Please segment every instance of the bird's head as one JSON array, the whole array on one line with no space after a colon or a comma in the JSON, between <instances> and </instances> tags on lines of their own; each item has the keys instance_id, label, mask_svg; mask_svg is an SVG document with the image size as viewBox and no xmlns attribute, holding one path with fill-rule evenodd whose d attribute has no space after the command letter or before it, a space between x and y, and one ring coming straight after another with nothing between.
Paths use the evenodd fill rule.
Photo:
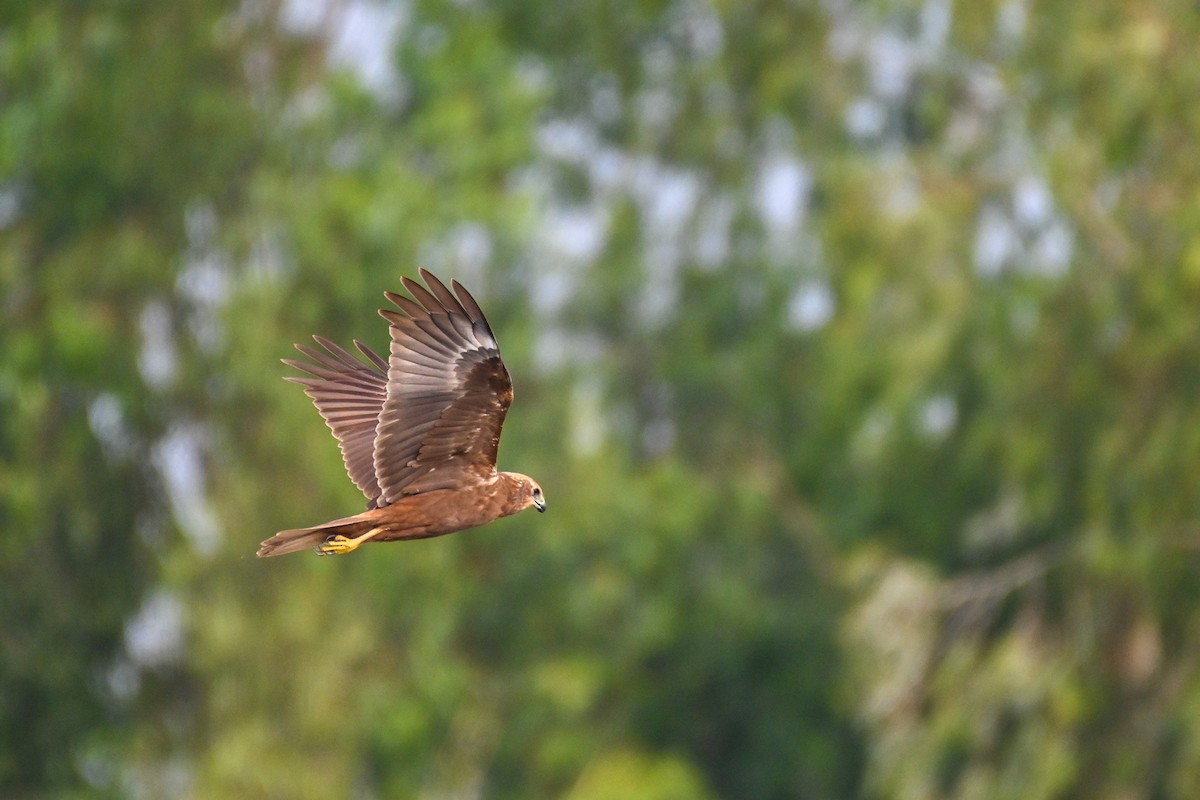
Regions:
<instances>
[{"instance_id":1,"label":"bird's head","mask_svg":"<svg viewBox=\"0 0 1200 800\"><path fill-rule=\"evenodd\" d=\"M515 506L513 513L532 507L536 507L539 512L545 512L547 507L543 491L537 481L523 474L504 472L503 475L510 484L511 498Z\"/></svg>"}]
</instances>

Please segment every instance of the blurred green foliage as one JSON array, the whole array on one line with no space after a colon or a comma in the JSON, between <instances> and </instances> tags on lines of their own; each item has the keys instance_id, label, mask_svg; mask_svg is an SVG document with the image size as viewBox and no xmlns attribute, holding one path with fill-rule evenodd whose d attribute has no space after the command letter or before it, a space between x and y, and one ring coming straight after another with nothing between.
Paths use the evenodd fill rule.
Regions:
<instances>
[{"instance_id":1,"label":"blurred green foliage","mask_svg":"<svg viewBox=\"0 0 1200 800\"><path fill-rule=\"evenodd\" d=\"M0 14L0 764L4 797L914 798L1167 798L1200 796L1200 595L1195 591L1200 513L1200 110L1200 21L1191 2L947 2L411 2L5 3ZM438 540L367 548L347 558L255 560L255 545L275 531L353 513L361 504L324 426L276 360L311 333L385 347L380 295L422 265L468 284L487 309L517 386L500 461L542 481L551 509ZM394 28L392 80L363 77L367 31Z\"/></svg>"}]
</instances>

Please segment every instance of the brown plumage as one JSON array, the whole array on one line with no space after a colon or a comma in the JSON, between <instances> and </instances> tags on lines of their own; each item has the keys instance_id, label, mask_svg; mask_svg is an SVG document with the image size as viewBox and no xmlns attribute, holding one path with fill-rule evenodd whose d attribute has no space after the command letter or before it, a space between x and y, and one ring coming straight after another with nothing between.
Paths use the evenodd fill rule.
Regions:
<instances>
[{"instance_id":1,"label":"brown plumage","mask_svg":"<svg viewBox=\"0 0 1200 800\"><path fill-rule=\"evenodd\" d=\"M312 361L284 360L286 364L313 376L285 378L303 386L339 443L350 478L369 500L366 512L309 528L281 531L262 543L258 556L281 555L314 546L321 555L350 552L365 542L434 537L474 527L531 507L546 510L541 487L526 475L496 471L496 460L502 426L513 397L512 385L493 333L475 299L455 280L452 292L427 270L419 271L427 286L405 277L402 282L414 299L388 292L384 295L401 310L380 309L380 313L390 324L390 357L386 361L358 340L353 343L368 363L323 337L313 337L320 348L299 344L295 346Z\"/></svg>"}]
</instances>

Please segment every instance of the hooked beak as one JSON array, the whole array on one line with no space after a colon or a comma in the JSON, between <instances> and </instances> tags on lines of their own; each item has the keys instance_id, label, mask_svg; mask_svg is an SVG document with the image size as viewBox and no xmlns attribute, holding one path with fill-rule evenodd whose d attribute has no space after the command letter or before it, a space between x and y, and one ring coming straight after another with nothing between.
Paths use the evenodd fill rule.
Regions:
<instances>
[{"instance_id":1,"label":"hooked beak","mask_svg":"<svg viewBox=\"0 0 1200 800\"><path fill-rule=\"evenodd\" d=\"M534 499L534 504L537 509L539 513L544 513L547 508L545 501L543 500Z\"/></svg>"}]
</instances>

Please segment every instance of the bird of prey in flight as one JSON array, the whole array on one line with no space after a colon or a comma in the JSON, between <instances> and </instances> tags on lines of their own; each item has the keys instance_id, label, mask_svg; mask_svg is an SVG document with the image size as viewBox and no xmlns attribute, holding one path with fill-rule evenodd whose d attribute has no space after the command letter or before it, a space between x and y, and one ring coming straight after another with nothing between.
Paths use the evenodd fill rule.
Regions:
<instances>
[{"instance_id":1,"label":"bird of prey in flight","mask_svg":"<svg viewBox=\"0 0 1200 800\"><path fill-rule=\"evenodd\" d=\"M383 309L378 312L390 323L390 353L387 361L358 341L353 342L366 362L330 341L315 335L319 348L300 344L295 347L312 361L284 359L284 363L309 375L285 378L303 386L339 443L349 477L368 499L367 511L309 528L280 531L262 543L257 556L280 555L312 547L321 555L349 553L366 542L427 538L464 530L534 507L544 513L546 505L541 486L527 475L497 471L496 462L502 426L513 397L512 384L493 333L476 300L455 280L450 291L437 277L421 269L425 285L406 277L401 280L413 299L390 292L384 294L399 310Z\"/></svg>"}]
</instances>

